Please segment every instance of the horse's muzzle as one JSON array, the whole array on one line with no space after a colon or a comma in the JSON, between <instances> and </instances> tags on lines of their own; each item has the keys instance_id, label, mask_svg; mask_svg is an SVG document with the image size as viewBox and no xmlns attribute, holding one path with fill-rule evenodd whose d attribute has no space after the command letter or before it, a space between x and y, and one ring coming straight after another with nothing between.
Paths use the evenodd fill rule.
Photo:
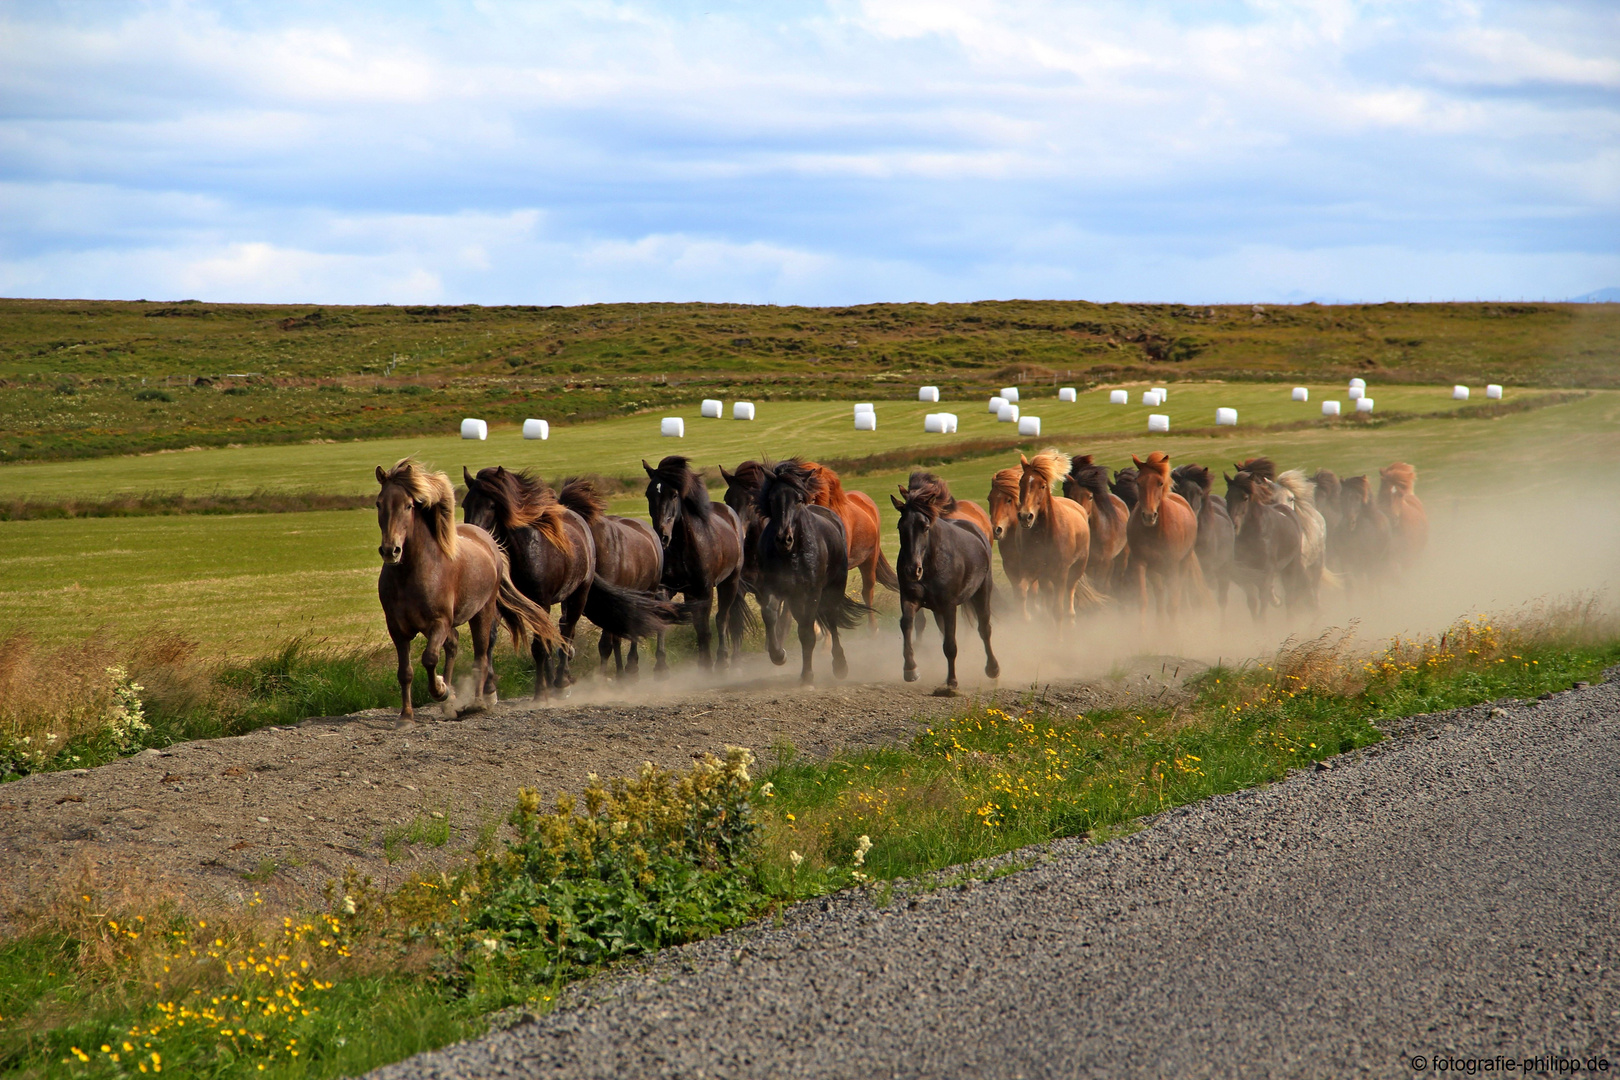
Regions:
<instances>
[{"instance_id":1,"label":"horse's muzzle","mask_svg":"<svg viewBox=\"0 0 1620 1080\"><path fill-rule=\"evenodd\" d=\"M1002 538L1004 530L1002 526L998 524L993 527L993 534L996 539Z\"/></svg>"},{"instance_id":2,"label":"horse's muzzle","mask_svg":"<svg viewBox=\"0 0 1620 1080\"><path fill-rule=\"evenodd\" d=\"M1019 512L1018 519L1021 526L1026 529L1032 528L1035 522L1035 515L1031 512Z\"/></svg>"},{"instance_id":3,"label":"horse's muzzle","mask_svg":"<svg viewBox=\"0 0 1620 1080\"><path fill-rule=\"evenodd\" d=\"M401 560L402 554L402 546L397 544L393 545L384 544L379 547L379 553L385 563L396 564Z\"/></svg>"},{"instance_id":4,"label":"horse's muzzle","mask_svg":"<svg viewBox=\"0 0 1620 1080\"><path fill-rule=\"evenodd\" d=\"M1144 524L1151 527L1156 526L1159 515L1157 512L1148 513L1143 511L1141 517Z\"/></svg>"}]
</instances>

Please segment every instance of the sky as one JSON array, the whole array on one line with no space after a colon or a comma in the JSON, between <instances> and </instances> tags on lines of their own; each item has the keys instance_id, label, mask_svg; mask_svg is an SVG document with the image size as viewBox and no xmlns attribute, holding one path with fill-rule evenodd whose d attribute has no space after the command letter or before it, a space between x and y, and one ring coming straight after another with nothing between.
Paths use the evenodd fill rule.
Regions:
<instances>
[{"instance_id":1,"label":"sky","mask_svg":"<svg viewBox=\"0 0 1620 1080\"><path fill-rule=\"evenodd\" d=\"M1620 284L1620 3L1286 0L1097 3L972 0L417 2L9 2L0 8L0 296L259 302L555 304L694 300L784 304L1044 298L1190 303L1565 298Z\"/></svg>"}]
</instances>

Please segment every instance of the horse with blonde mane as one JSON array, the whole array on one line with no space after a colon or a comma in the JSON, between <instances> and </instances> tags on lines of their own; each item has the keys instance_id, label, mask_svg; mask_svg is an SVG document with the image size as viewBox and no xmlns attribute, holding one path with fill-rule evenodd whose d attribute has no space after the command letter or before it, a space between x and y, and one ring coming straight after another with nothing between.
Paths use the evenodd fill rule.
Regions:
<instances>
[{"instance_id":1,"label":"horse with blonde mane","mask_svg":"<svg viewBox=\"0 0 1620 1080\"><path fill-rule=\"evenodd\" d=\"M1427 545L1429 529L1425 508L1415 494L1416 472L1415 467L1403 462L1397 462L1380 469L1381 483L1378 495L1379 507L1390 523L1391 533L1390 555L1402 570L1413 568Z\"/></svg>"},{"instance_id":2,"label":"horse with blonde mane","mask_svg":"<svg viewBox=\"0 0 1620 1080\"><path fill-rule=\"evenodd\" d=\"M494 703L490 649L498 623L506 623L516 648L528 633L543 647L560 647L563 638L544 610L521 594L511 579L507 557L488 532L474 525L454 523L454 489L445 473L427 471L408 456L389 470L376 467L380 491L376 502L381 536L378 590L388 630L396 649L402 701L401 722L413 722L411 645L419 633L427 640L420 660L430 680L430 697L444 704L446 715L455 716L453 668L458 646L457 626L470 623L476 669L474 708ZM444 658L443 676L436 672L441 650Z\"/></svg>"},{"instance_id":3,"label":"horse with blonde mane","mask_svg":"<svg viewBox=\"0 0 1620 1080\"><path fill-rule=\"evenodd\" d=\"M1195 550L1198 528L1197 518L1187 500L1173 492L1169 454L1154 450L1145 461L1135 457L1137 500L1127 525L1132 567L1136 575L1142 623L1146 624L1150 580L1155 590L1157 611L1173 618L1178 612L1184 588L1190 585L1204 592L1203 578Z\"/></svg>"},{"instance_id":4,"label":"horse with blonde mane","mask_svg":"<svg viewBox=\"0 0 1620 1080\"><path fill-rule=\"evenodd\" d=\"M1054 495L1052 489L1070 470L1070 458L1055 449L1046 449L1030 459L1020 455L1021 467L1017 519L1023 534L1023 551L1026 571L1036 579L1049 602L1054 620L1060 622L1075 615L1076 597L1089 607L1104 602L1084 578L1091 551L1089 516L1083 507L1071 499Z\"/></svg>"},{"instance_id":5,"label":"horse with blonde mane","mask_svg":"<svg viewBox=\"0 0 1620 1080\"><path fill-rule=\"evenodd\" d=\"M1019 488L1022 476L1022 468L1006 468L994 473L988 497L989 515L993 535L1002 559L1004 573L1017 599L1020 613L1027 621L1029 591L1038 584L1027 567L1024 554L1025 537L1018 523Z\"/></svg>"}]
</instances>

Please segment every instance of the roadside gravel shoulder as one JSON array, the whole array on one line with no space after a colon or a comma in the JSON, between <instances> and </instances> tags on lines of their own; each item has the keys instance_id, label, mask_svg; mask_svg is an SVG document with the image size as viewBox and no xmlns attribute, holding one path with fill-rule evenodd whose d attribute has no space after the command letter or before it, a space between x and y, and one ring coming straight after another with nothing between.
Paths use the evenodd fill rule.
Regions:
<instances>
[{"instance_id":1,"label":"roadside gravel shoulder","mask_svg":"<svg viewBox=\"0 0 1620 1080\"><path fill-rule=\"evenodd\" d=\"M563 1008L503 1031L378 1070L377 1078L669 1076L1410 1076L1413 1055L1601 1054L1620 1069L1620 783L1620 685L1610 681L1530 703L1502 702L1403 721L1391 740L1269 786L1162 813L1142 831L1097 847L1072 840L1014 853L1002 861L1028 868L1001 878L931 891L900 888L884 908L856 892L798 906L771 920L575 987Z\"/></svg>"}]
</instances>

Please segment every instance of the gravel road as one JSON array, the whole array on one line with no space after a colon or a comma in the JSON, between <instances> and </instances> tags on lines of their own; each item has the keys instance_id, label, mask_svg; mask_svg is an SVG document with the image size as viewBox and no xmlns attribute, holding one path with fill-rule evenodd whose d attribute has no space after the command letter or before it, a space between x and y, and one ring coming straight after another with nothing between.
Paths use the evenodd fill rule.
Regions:
<instances>
[{"instance_id":1,"label":"gravel road","mask_svg":"<svg viewBox=\"0 0 1620 1080\"><path fill-rule=\"evenodd\" d=\"M1620 1067L1620 784L1620 686L1612 682L1525 705L1507 703L1418 719L1395 740L1269 787L1166 813L1137 835L1093 848L1076 842L1020 854L1031 868L996 880L898 898L881 910L854 894L796 908L780 921L663 954L646 968L582 987L573 1006L476 1041L380 1069L378 1078L589 1077L1407 1076L1465 1071L1433 1057L1606 1056L1611 1074Z\"/></svg>"}]
</instances>

